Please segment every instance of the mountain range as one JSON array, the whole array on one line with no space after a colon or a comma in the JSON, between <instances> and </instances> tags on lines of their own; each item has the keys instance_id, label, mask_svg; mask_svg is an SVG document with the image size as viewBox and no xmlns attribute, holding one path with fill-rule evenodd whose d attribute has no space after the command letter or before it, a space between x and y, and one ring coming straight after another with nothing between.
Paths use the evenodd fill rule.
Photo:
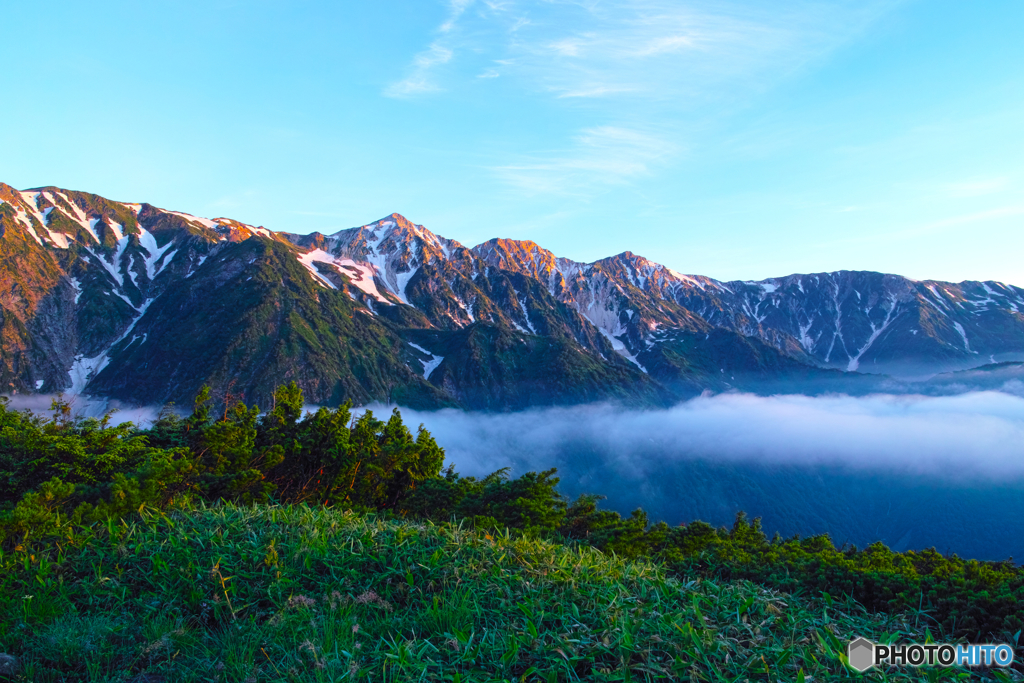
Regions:
<instances>
[{"instance_id":1,"label":"mountain range","mask_svg":"<svg viewBox=\"0 0 1024 683\"><path fill-rule=\"evenodd\" d=\"M636 406L664 405L708 391L874 391L892 378L918 378L1024 358L1024 290L1003 283L918 281L891 274L847 270L731 283L678 272L629 251L588 264L556 256L533 242L494 239L469 249L394 214L369 224L328 235L273 231L226 218L207 219L142 203L116 202L93 194L50 187L21 191L0 183L0 388L4 393L89 394L132 404L189 403L203 384L248 403L269 404L274 386L294 379L311 403L388 401L417 408L459 407L482 410L515 410L532 406L610 401Z\"/></svg>"}]
</instances>

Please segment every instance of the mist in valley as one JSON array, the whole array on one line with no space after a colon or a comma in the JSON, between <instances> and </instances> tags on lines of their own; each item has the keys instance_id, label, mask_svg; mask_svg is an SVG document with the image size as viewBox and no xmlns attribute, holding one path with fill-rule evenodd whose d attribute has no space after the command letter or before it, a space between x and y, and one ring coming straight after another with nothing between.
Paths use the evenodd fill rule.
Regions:
<instances>
[{"instance_id":1,"label":"mist in valley","mask_svg":"<svg viewBox=\"0 0 1024 683\"><path fill-rule=\"evenodd\" d=\"M528 471L558 467L563 494L573 497L585 492L606 495L605 506L625 514L641 506L653 520L677 524L699 519L718 525L730 525L739 509L762 519L766 532L785 536L829 533L837 545L852 543L862 547L879 539L896 550L932 548L980 559L1024 558L1024 398L1004 392L986 391L949 396L894 395L809 397L798 395L763 397L747 394L726 394L697 398L666 410L634 411L607 405L541 409L509 414L401 410L408 425L423 423L445 449L449 460L461 474L481 476L507 466L514 477ZM370 406L381 413L389 407Z\"/></svg>"},{"instance_id":2,"label":"mist in valley","mask_svg":"<svg viewBox=\"0 0 1024 683\"><path fill-rule=\"evenodd\" d=\"M681 524L698 519L718 525L730 526L739 510L762 519L766 532L784 536L829 533L836 544L851 543L861 547L879 540L897 550L931 548L979 559L1024 558L1024 397L1013 382L996 391L965 390L955 395L881 394L853 397L728 393L696 398L662 410L633 410L607 404L537 409L513 413L399 410L410 429L422 423L446 451L448 461L462 475L479 477L508 466L512 476L557 467L562 493L572 498L587 492L607 496L602 505L626 515L641 506L653 521ZM111 423L130 421L142 427L150 426L162 409L157 406L134 407L80 396L69 398L74 413L97 418L114 409ZM8 396L12 408L48 416L53 395ZM369 405L378 417L386 417L393 406Z\"/></svg>"}]
</instances>

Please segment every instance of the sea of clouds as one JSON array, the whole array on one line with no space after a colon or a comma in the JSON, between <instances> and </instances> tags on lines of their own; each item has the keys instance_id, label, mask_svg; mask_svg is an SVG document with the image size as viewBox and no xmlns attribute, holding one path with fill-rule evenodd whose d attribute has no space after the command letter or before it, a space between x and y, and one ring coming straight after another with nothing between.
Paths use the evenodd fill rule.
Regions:
<instances>
[{"instance_id":1,"label":"sea of clouds","mask_svg":"<svg viewBox=\"0 0 1024 683\"><path fill-rule=\"evenodd\" d=\"M738 393L699 397L664 410L632 410L605 404L537 409L514 413L478 413L455 410L423 411L401 409L407 425L422 424L432 433L458 471L468 475L485 474L505 466L517 473L561 465L566 453L591 453L626 478L656 477L666 460L693 459L787 465L831 465L863 470L882 470L960 480L1000 480L1024 478L1024 398L1004 392L983 391L950 396L892 395L807 397L802 395L762 396ZM384 406L369 406L379 413L390 409Z\"/></svg>"},{"instance_id":2,"label":"sea of clouds","mask_svg":"<svg viewBox=\"0 0 1024 683\"><path fill-rule=\"evenodd\" d=\"M880 539L896 549L933 547L981 559L1005 559L1006 555L1024 556L1024 532L1024 397L1003 391L974 391L946 396L879 394L859 397L786 395L769 396L735 393L699 397L666 409L641 410L606 404L531 409L514 413L486 413L455 410L423 411L400 408L404 421L413 431L421 423L445 450L447 461L463 476L482 476L508 466L513 476L557 467L561 492L571 498L585 492L607 496L604 506L624 514L642 506L652 519L676 524L697 519L728 526L739 509L764 518L765 528L785 535L830 532L835 540L863 545ZM114 407L113 422L130 421L145 427L158 417L158 407L131 408L77 396L72 406L77 413L98 418ZM52 396L12 396L12 407L48 414ZM393 406L372 405L365 407L386 420Z\"/></svg>"},{"instance_id":3,"label":"sea of clouds","mask_svg":"<svg viewBox=\"0 0 1024 683\"><path fill-rule=\"evenodd\" d=\"M413 428L422 423L446 451L447 459L463 475L483 475L507 466L515 473L567 465L566 454L586 453L603 461L604 468L630 478L655 477L666 461L700 459L727 462L787 465L838 466L861 470L889 471L959 480L1024 480L1024 397L1002 391L975 391L951 396L896 395L882 394L857 397L842 395L812 397L800 395L759 396L740 392L698 397L666 409L629 409L610 404L540 408L511 413L490 413L455 410L421 411L400 407L405 422ZM75 413L96 418L113 409L112 423L130 421L144 427L158 418L159 406L132 407L79 396L71 399ZM9 398L12 408L48 415L53 396L19 395ZM365 407L383 418L393 407L374 404Z\"/></svg>"}]
</instances>

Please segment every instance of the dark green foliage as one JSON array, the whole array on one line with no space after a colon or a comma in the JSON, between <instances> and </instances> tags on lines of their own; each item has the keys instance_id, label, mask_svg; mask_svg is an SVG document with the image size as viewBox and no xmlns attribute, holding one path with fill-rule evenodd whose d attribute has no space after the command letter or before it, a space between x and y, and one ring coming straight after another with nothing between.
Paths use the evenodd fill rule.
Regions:
<instances>
[{"instance_id":1,"label":"dark green foliage","mask_svg":"<svg viewBox=\"0 0 1024 683\"><path fill-rule=\"evenodd\" d=\"M445 520L453 517L475 520L478 525L493 527L506 527L537 533L555 531L564 520L566 507L564 499L555 489L559 479L553 476L556 470L552 469L540 473L530 472L517 479L509 479L507 467L481 479L460 476L449 468L444 477L427 481L411 495L405 504L407 511L417 516Z\"/></svg>"},{"instance_id":2,"label":"dark green foliage","mask_svg":"<svg viewBox=\"0 0 1024 683\"><path fill-rule=\"evenodd\" d=\"M559 493L554 469L513 478L504 469L480 479L460 476L451 468L442 473L444 452L422 426L415 435L405 426L397 409L384 421L368 411L354 418L350 405L303 414L303 395L295 382L274 391L271 410L261 415L258 407L226 402L215 408L209 389L201 391L188 418L165 410L149 430L73 417L68 403L55 400L52 420L14 411L0 400L0 545L30 553L73 538L83 526L133 516L146 509L162 509L195 501L308 503L446 522L464 520L483 530L513 530L524 536L589 546L626 558L645 558L661 562L678 578L720 580L746 579L788 592L849 597L872 611L914 614L916 620L946 638L1010 640L1024 625L1024 571L1009 562L978 562L943 556L935 551L895 553L878 542L862 550L851 547L836 548L827 536L768 540L759 523L740 514L730 530L698 522L671 528L662 522L652 526L642 509L626 518L598 507L599 496L586 495L569 502Z\"/></svg>"},{"instance_id":3,"label":"dark green foliage","mask_svg":"<svg viewBox=\"0 0 1024 683\"><path fill-rule=\"evenodd\" d=\"M990 637L1013 640L1013 634L1024 628L1024 570L1010 562L984 562L944 556L933 549L898 553L877 542L860 551L854 547L836 548L827 535L787 539L767 539L760 526L760 520L749 521L741 512L731 530L715 529L699 521L673 530L657 545L651 545L651 554L664 560L678 575L711 577L728 580L747 579L786 591L851 597L873 612L918 612L918 618L937 634L978 640Z\"/></svg>"},{"instance_id":4,"label":"dark green foliage","mask_svg":"<svg viewBox=\"0 0 1024 683\"><path fill-rule=\"evenodd\" d=\"M427 481L409 497L406 504L410 513L436 520L464 517L483 527L508 527L567 541L580 542L623 557L655 559L665 563L676 576L728 580L745 579L790 592L818 595L849 596L872 611L892 613L916 612L918 621L949 638L1010 638L1024 627L1024 570L1008 562L984 562L944 556L933 550L897 553L878 542L861 551L851 547L836 549L828 536L768 540L758 519L751 521L741 512L730 530L699 521L673 528L661 522L650 527L646 513L639 509L626 518L596 506L601 496L585 495L568 505L555 489L554 469L509 480L504 470L482 479L462 477L449 470L444 477Z\"/></svg>"},{"instance_id":5,"label":"dark green foliage","mask_svg":"<svg viewBox=\"0 0 1024 683\"><path fill-rule=\"evenodd\" d=\"M137 430L129 423L111 427L108 416L102 420L72 417L69 404L59 399L54 402L54 418L49 420L9 409L6 400L0 401L0 542L8 545L42 541L78 524L127 515L144 507L163 508L182 496L211 501L261 502L272 500L289 502L310 501L376 511L403 509L402 502L422 481L438 476L445 456L428 432L421 428L415 436L406 428L397 409L385 423L368 412L353 420L349 404L302 415L303 394L294 382L275 391L273 409L261 417L258 407L225 403L222 414L213 420L211 392L205 387L197 397L192 415L185 419L165 410L150 430Z\"/></svg>"},{"instance_id":6,"label":"dark green foliage","mask_svg":"<svg viewBox=\"0 0 1024 683\"><path fill-rule=\"evenodd\" d=\"M205 385L216 386L248 403L269 404L281 378L296 379L312 402L339 406L346 397L362 403L391 400L413 408L447 406L453 402L400 359L404 343L393 331L360 307L342 290L324 289L313 281L290 247L274 240L256 237L218 249L195 273L155 300L132 333L149 337L145 345L126 339L110 353L114 361L93 379L89 389L124 400L145 403L188 400Z\"/></svg>"},{"instance_id":7,"label":"dark green foliage","mask_svg":"<svg viewBox=\"0 0 1024 683\"><path fill-rule=\"evenodd\" d=\"M49 518L64 512L70 521L100 519L129 512L144 503L156 506L166 504L185 476L194 469L187 449L162 450L148 447L145 438L135 433L130 423L110 427L107 416L104 420L72 418L68 403L59 398L53 402L54 419L47 420L8 409L6 398L0 404L0 527L7 538L32 536L35 528L52 532L59 520Z\"/></svg>"},{"instance_id":8,"label":"dark green foliage","mask_svg":"<svg viewBox=\"0 0 1024 683\"><path fill-rule=\"evenodd\" d=\"M333 411L323 407L299 422L302 391L293 383L277 390L275 407L261 422L261 441L270 447L280 449L282 457L278 465L270 470L268 478L275 483L284 499L380 510L394 509L423 480L438 476L445 454L422 426L415 438L406 427L397 408L386 422L379 420L369 411L352 421L350 402Z\"/></svg>"},{"instance_id":9,"label":"dark green foliage","mask_svg":"<svg viewBox=\"0 0 1024 683\"><path fill-rule=\"evenodd\" d=\"M608 360L578 344L569 336L538 336L483 322L478 322L454 331L405 330L408 339L443 357L444 361L429 376L434 385L448 387L460 404L490 410L524 409L531 406L578 404L604 400L635 406L670 405L675 397L634 366L609 350Z\"/></svg>"}]
</instances>

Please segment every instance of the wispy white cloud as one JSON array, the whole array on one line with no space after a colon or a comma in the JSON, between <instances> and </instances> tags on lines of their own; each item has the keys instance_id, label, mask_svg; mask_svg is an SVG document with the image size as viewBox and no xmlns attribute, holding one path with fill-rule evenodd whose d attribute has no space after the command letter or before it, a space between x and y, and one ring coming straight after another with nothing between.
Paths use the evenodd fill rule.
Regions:
<instances>
[{"instance_id":1,"label":"wispy white cloud","mask_svg":"<svg viewBox=\"0 0 1024 683\"><path fill-rule=\"evenodd\" d=\"M656 38L650 41L636 53L636 56L643 57L658 55L664 53L677 52L683 49L696 47L695 38L685 35L669 35Z\"/></svg>"},{"instance_id":2,"label":"wispy white cloud","mask_svg":"<svg viewBox=\"0 0 1024 683\"><path fill-rule=\"evenodd\" d=\"M468 7L472 4L473 0L450 0L450 13L447 19L439 28L440 32L445 33L450 32L458 19Z\"/></svg>"},{"instance_id":3,"label":"wispy white cloud","mask_svg":"<svg viewBox=\"0 0 1024 683\"><path fill-rule=\"evenodd\" d=\"M615 85L593 84L578 90L567 90L563 91L558 94L558 99L573 98L595 98L624 93L632 92L634 89L628 86L620 85Z\"/></svg>"},{"instance_id":4,"label":"wispy white cloud","mask_svg":"<svg viewBox=\"0 0 1024 683\"><path fill-rule=\"evenodd\" d=\"M878 0L864 3L807 1L765 7L704 2L681 3L668 0L623 0L589 4L552 0L543 4L543 18L538 17L526 31L519 30L507 49L518 57L524 76L538 86L552 93L589 93L600 98L611 93L664 100L680 97L688 101L722 93L741 94L751 87L762 90L854 37L898 0Z\"/></svg>"},{"instance_id":5,"label":"wispy white cloud","mask_svg":"<svg viewBox=\"0 0 1024 683\"><path fill-rule=\"evenodd\" d=\"M465 54L473 74L483 71L478 63L501 64L518 77L523 88L562 97L582 98L615 95L663 100L681 99L686 103L715 94L744 92L747 88L763 89L856 36L880 14L903 0L832 1L802 0L782 6L735 5L699 0L683 4L673 0L609 0L601 3L570 0L484 0L469 14L473 0L448 0L448 12L429 47L413 59L406 77L386 88L385 95L398 96L439 91L434 68L451 60L458 40L459 54Z\"/></svg>"},{"instance_id":6,"label":"wispy white cloud","mask_svg":"<svg viewBox=\"0 0 1024 683\"><path fill-rule=\"evenodd\" d=\"M819 240L817 244L820 248L833 252L846 252L869 245L876 247L883 240L890 244L898 242L912 245L916 250L936 242L935 238L951 232L961 233L964 226L974 225L980 230L1024 215L1024 205L1016 204L953 215L935 220L928 220L887 228L883 234L869 230L838 233L830 239ZM989 273L978 275L961 274L945 274L941 278L956 281L960 279L1000 279L1005 282L1024 282L1016 276L994 276ZM876 212L880 210L886 210L886 206L850 206L837 209L841 213L859 211ZM936 277L925 272L914 276Z\"/></svg>"},{"instance_id":7,"label":"wispy white cloud","mask_svg":"<svg viewBox=\"0 0 1024 683\"><path fill-rule=\"evenodd\" d=\"M451 36L459 19L474 0L449 0L449 12L445 20L436 30L441 36L432 42L427 49L415 55L406 77L386 87L383 94L388 97L403 98L441 91L434 73L435 67L449 63L455 54Z\"/></svg>"},{"instance_id":8,"label":"wispy white cloud","mask_svg":"<svg viewBox=\"0 0 1024 683\"><path fill-rule=\"evenodd\" d=\"M414 58L405 78L386 88L386 96L411 97L493 80L496 88L519 90L516 106L529 106L538 101L588 112L574 137L554 149L522 151L489 166L502 182L520 191L585 195L653 173L689 146L682 120L709 102L725 99L741 107L752 97L849 40L883 11L902 0L798 0L783 7L701 1L682 3L672 0L482 0L469 9L471 0L455 0L428 48ZM439 67L447 65L442 88Z\"/></svg>"},{"instance_id":9,"label":"wispy white cloud","mask_svg":"<svg viewBox=\"0 0 1024 683\"><path fill-rule=\"evenodd\" d=\"M966 225L996 220L1024 215L1024 206L1017 205L999 207L955 216L932 222L920 227L909 229L900 234L908 236L915 235L921 235L946 229Z\"/></svg>"},{"instance_id":10,"label":"wispy white cloud","mask_svg":"<svg viewBox=\"0 0 1024 683\"><path fill-rule=\"evenodd\" d=\"M585 48L585 44L588 40L593 38L594 34L590 34L583 37L571 38L566 38L553 42L548 45L549 49L554 53L561 56L574 57L579 57Z\"/></svg>"},{"instance_id":11,"label":"wispy white cloud","mask_svg":"<svg viewBox=\"0 0 1024 683\"><path fill-rule=\"evenodd\" d=\"M966 180L944 184L942 190L946 195L955 198L970 198L994 194L1007 188L1009 184L1009 177L994 177Z\"/></svg>"},{"instance_id":12,"label":"wispy white cloud","mask_svg":"<svg viewBox=\"0 0 1024 683\"><path fill-rule=\"evenodd\" d=\"M453 57L453 50L436 41L430 45L428 49L416 55L413 61L411 72L405 79L392 84L385 89L385 95L389 97L405 97L440 91L441 89L435 82L432 71L435 66L448 63Z\"/></svg>"},{"instance_id":13,"label":"wispy white cloud","mask_svg":"<svg viewBox=\"0 0 1024 683\"><path fill-rule=\"evenodd\" d=\"M575 138L570 149L536 155L510 164L494 167L493 171L506 183L531 193L580 194L593 185L623 184L634 178L646 175L676 152L676 146L667 140L640 131L614 126L600 126L583 130Z\"/></svg>"}]
</instances>

